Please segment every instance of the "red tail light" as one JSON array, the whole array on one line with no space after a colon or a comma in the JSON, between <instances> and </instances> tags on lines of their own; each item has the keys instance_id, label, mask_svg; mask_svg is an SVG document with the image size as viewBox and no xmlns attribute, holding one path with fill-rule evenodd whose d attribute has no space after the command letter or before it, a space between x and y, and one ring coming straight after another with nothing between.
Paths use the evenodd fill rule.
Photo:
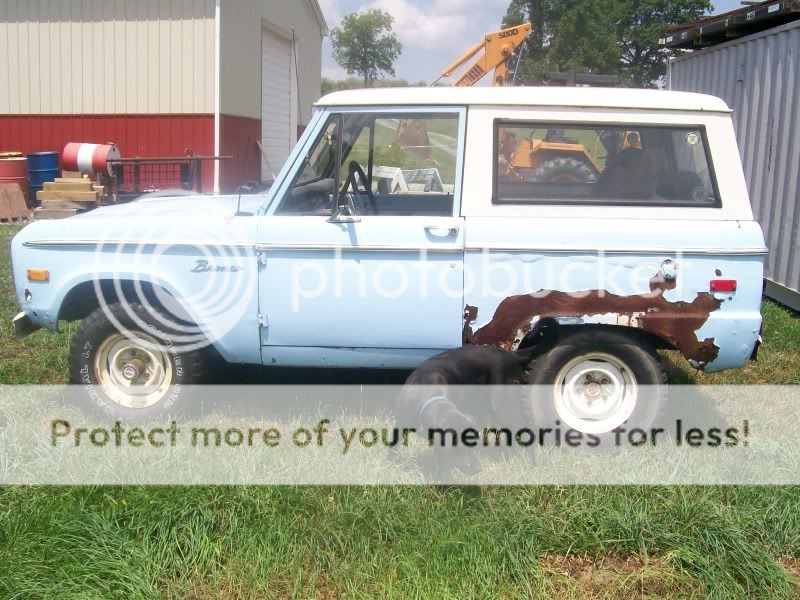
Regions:
<instances>
[{"instance_id":1,"label":"red tail light","mask_svg":"<svg viewBox=\"0 0 800 600\"><path fill-rule=\"evenodd\" d=\"M715 292L726 293L735 292L737 288L737 281L730 279L720 279L716 280L710 280L710 288L711 292Z\"/></svg>"}]
</instances>

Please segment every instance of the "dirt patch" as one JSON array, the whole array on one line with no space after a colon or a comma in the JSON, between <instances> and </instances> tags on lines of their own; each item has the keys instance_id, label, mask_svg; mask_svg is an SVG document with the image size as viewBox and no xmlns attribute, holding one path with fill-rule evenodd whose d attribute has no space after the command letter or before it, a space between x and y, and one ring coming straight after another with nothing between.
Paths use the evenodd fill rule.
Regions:
<instances>
[{"instance_id":1,"label":"dirt patch","mask_svg":"<svg viewBox=\"0 0 800 600\"><path fill-rule=\"evenodd\" d=\"M586 599L683 598L700 598L701 588L698 582L686 574L678 571L663 558L634 556L624 557L611 555L595 556L580 556L544 555L539 558L540 566L547 578L551 593L555 597Z\"/></svg>"},{"instance_id":2,"label":"dirt patch","mask_svg":"<svg viewBox=\"0 0 800 600\"><path fill-rule=\"evenodd\" d=\"M800 558L794 557L782 557L779 561L786 572L788 580L796 597L800 597Z\"/></svg>"}]
</instances>

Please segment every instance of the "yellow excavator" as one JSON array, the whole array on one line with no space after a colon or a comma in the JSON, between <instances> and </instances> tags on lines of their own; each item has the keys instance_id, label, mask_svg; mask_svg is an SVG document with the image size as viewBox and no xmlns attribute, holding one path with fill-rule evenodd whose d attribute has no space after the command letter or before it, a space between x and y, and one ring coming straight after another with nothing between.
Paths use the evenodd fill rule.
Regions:
<instances>
[{"instance_id":1,"label":"yellow excavator","mask_svg":"<svg viewBox=\"0 0 800 600\"><path fill-rule=\"evenodd\" d=\"M600 167L583 145L560 137L557 131L548 131L546 139L522 139L517 142L515 132L502 130L501 135L501 148L508 176L521 180L529 179L535 176L537 180L564 182L568 181L583 182L593 181L600 172ZM527 39L532 30L532 24L528 22L516 26L490 33L444 69L434 83L451 76L473 58L477 57L455 81L454 86L472 86L493 70L492 86L514 85L509 79L510 62L514 54Z\"/></svg>"},{"instance_id":2,"label":"yellow excavator","mask_svg":"<svg viewBox=\"0 0 800 600\"><path fill-rule=\"evenodd\" d=\"M459 86L472 86L483 78L489 71L494 70L493 85L504 85L508 84L509 62L515 50L523 44L533 29L531 23L527 22L520 25L508 28L485 35L483 40L473 46L441 72L441 76L434 81L432 85L445 77L449 77L469 60L483 52L459 78L454 85Z\"/></svg>"}]
</instances>

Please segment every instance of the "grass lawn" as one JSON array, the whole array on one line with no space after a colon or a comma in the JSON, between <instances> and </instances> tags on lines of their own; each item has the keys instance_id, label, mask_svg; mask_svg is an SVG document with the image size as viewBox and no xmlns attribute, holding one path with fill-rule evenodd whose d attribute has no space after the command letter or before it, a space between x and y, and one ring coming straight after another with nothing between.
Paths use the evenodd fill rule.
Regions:
<instances>
[{"instance_id":1,"label":"grass lawn","mask_svg":"<svg viewBox=\"0 0 800 600\"><path fill-rule=\"evenodd\" d=\"M766 597L800 597L800 489L792 487L585 487L576 486L461 489L370 487L138 487L0 488L0 597L169 598L488 598L573 597L577 598ZM59 334L40 332L17 343L8 322L17 310L8 264L8 242L17 228L0 225L0 383L66 383L66 358L71 325ZM670 378L677 383L800 383L800 318L772 303L765 303L765 344L758 363L736 372L705 376L685 368L682 361L668 355Z\"/></svg>"}]
</instances>

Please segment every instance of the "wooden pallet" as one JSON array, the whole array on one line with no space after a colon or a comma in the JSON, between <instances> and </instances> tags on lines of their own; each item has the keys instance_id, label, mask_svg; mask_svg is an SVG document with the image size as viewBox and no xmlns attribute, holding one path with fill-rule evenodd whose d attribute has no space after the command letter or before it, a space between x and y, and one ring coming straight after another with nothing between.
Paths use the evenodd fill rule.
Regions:
<instances>
[{"instance_id":1,"label":"wooden pallet","mask_svg":"<svg viewBox=\"0 0 800 600\"><path fill-rule=\"evenodd\" d=\"M18 216L16 217L0 218L0 223L5 224L22 224L28 222L30 219L30 215L23 217Z\"/></svg>"},{"instance_id":2,"label":"wooden pallet","mask_svg":"<svg viewBox=\"0 0 800 600\"><path fill-rule=\"evenodd\" d=\"M64 173L63 177L58 178L54 181L44 183L42 190L37 192L37 199L42 205L34 211L34 219L54 219L65 218L92 209L101 204L105 196L105 187L95 183L88 178L76 176L72 173Z\"/></svg>"},{"instance_id":3,"label":"wooden pallet","mask_svg":"<svg viewBox=\"0 0 800 600\"><path fill-rule=\"evenodd\" d=\"M77 209L39 207L34 209L33 214L34 220L40 220L61 219L73 216L81 212Z\"/></svg>"},{"instance_id":4,"label":"wooden pallet","mask_svg":"<svg viewBox=\"0 0 800 600\"><path fill-rule=\"evenodd\" d=\"M30 212L19 184L13 183L0 184L0 222L7 223L20 223L30 219Z\"/></svg>"}]
</instances>

